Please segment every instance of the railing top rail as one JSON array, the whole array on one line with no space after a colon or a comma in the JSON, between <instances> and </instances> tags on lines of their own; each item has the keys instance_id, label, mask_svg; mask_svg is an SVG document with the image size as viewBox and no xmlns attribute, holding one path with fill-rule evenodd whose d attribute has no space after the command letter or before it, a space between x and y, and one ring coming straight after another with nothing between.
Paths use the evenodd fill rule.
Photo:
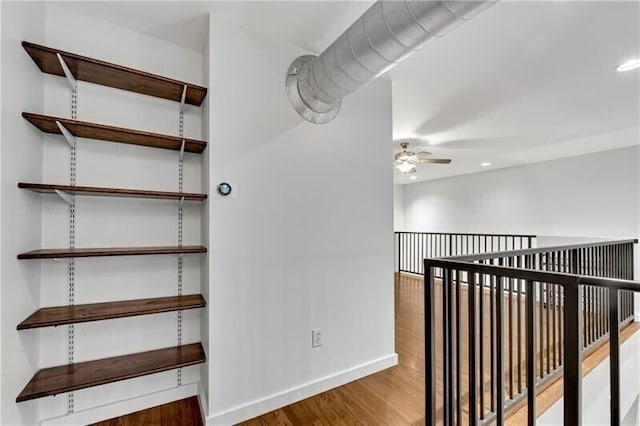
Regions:
<instances>
[{"instance_id":1,"label":"railing top rail","mask_svg":"<svg viewBox=\"0 0 640 426\"><path fill-rule=\"evenodd\" d=\"M441 235L464 236L482 236L499 237L536 238L536 235L522 234L514 234L492 233L469 233L439 232L417 231L393 231L397 234L414 234L437 235Z\"/></svg>"},{"instance_id":2,"label":"railing top rail","mask_svg":"<svg viewBox=\"0 0 640 426\"><path fill-rule=\"evenodd\" d=\"M517 268L513 267L471 263L466 261L456 260L449 258L442 258L440 259L425 259L425 271L431 267L459 270L467 272L494 275L510 278L547 282L564 285L569 285L577 283L580 277L578 275L556 272Z\"/></svg>"},{"instance_id":3,"label":"railing top rail","mask_svg":"<svg viewBox=\"0 0 640 426\"><path fill-rule=\"evenodd\" d=\"M466 261L456 260L449 258L439 259L425 259L425 271L431 267L457 270L465 272L502 276L501 277L552 283L563 285L587 285L598 286L606 288L615 288L619 290L626 290L634 292L640 292L640 281L600 277L585 276L558 272L536 270L494 265L471 263Z\"/></svg>"},{"instance_id":4,"label":"railing top rail","mask_svg":"<svg viewBox=\"0 0 640 426\"><path fill-rule=\"evenodd\" d=\"M486 260L500 258L513 257L546 252L552 252L567 251L575 249L604 246L616 245L628 243L638 243L638 239L625 239L621 240L606 240L598 242L587 243L558 246L552 246L506 251L484 253L449 257L446 259L461 261L471 261Z\"/></svg>"},{"instance_id":5,"label":"railing top rail","mask_svg":"<svg viewBox=\"0 0 640 426\"><path fill-rule=\"evenodd\" d=\"M631 280L620 279L614 278L596 277L588 276L580 276L579 283L583 285L597 286L605 288L615 288L619 290L625 290L635 292L640 292L640 282Z\"/></svg>"}]
</instances>

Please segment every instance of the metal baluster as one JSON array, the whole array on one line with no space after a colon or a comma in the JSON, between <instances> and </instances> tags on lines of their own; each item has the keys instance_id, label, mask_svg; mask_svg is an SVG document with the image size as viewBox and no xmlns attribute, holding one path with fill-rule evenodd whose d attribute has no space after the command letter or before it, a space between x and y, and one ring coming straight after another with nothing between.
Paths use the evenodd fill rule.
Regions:
<instances>
[{"instance_id":1,"label":"metal baluster","mask_svg":"<svg viewBox=\"0 0 640 426\"><path fill-rule=\"evenodd\" d=\"M621 418L620 413L620 335L618 323L619 323L619 306L618 297L619 293L616 288L611 287L609 290L609 310L610 322L617 325L611 328L610 337L610 415L611 425L620 425Z\"/></svg>"},{"instance_id":2,"label":"metal baluster","mask_svg":"<svg viewBox=\"0 0 640 426\"><path fill-rule=\"evenodd\" d=\"M456 403L456 424L460 426L462 421L462 397L461 374L461 366L462 362L461 355L461 348L462 344L461 339L461 298L460 271L453 271L455 282L455 307L456 311L455 315L456 319L455 325L456 329L455 333L456 337L456 362L455 360L456 368L456 396L457 394Z\"/></svg>"},{"instance_id":3,"label":"metal baluster","mask_svg":"<svg viewBox=\"0 0 640 426\"><path fill-rule=\"evenodd\" d=\"M522 338L522 330L521 321L522 311L521 307L522 303L522 282L519 278L517 281L518 290L517 288L517 367L518 393L522 393L522 352L521 348ZM517 262L517 268L522 269L522 257L518 255Z\"/></svg>"},{"instance_id":4,"label":"metal baluster","mask_svg":"<svg viewBox=\"0 0 640 426\"><path fill-rule=\"evenodd\" d=\"M553 367L554 371L558 366L557 353L557 322L558 308L557 310L558 304L558 288L557 284L553 284L553 317L552 315L553 321Z\"/></svg>"},{"instance_id":5,"label":"metal baluster","mask_svg":"<svg viewBox=\"0 0 640 426\"><path fill-rule=\"evenodd\" d=\"M490 338L491 345L490 360L490 386L491 390L490 395L490 411L496 411L496 382L495 378L496 366L496 351L499 350L496 341L496 335L501 332L496 330L497 317L500 316L500 324L502 324L502 312L496 313L496 307L495 300L496 294L502 294L496 291L496 277L492 276L490 279ZM498 398L499 405L502 406L503 402ZM493 260L488 260L488 263L494 264Z\"/></svg>"},{"instance_id":6,"label":"metal baluster","mask_svg":"<svg viewBox=\"0 0 640 426\"><path fill-rule=\"evenodd\" d=\"M442 351L443 373L442 380L443 378L443 419L445 426L453 423L451 416L451 394L450 392L452 384L449 379L451 370L450 336L449 328L451 324L450 321L450 312L451 308L448 289L450 285L450 269L443 270L442 293L442 311L443 315L442 328L442 338L443 344Z\"/></svg>"},{"instance_id":7,"label":"metal baluster","mask_svg":"<svg viewBox=\"0 0 640 426\"><path fill-rule=\"evenodd\" d=\"M513 370L514 359L513 352L514 345L513 344L513 331L512 327L513 323L513 315L514 311L513 306L513 290L514 292L513 283L513 278L508 278L508 303L509 307L508 328L508 335L509 355L508 359L509 371L509 398L512 399L514 394L513 389L514 385ZM513 258L509 256L508 261L508 266L513 268Z\"/></svg>"},{"instance_id":8,"label":"metal baluster","mask_svg":"<svg viewBox=\"0 0 640 426\"><path fill-rule=\"evenodd\" d=\"M469 425L474 426L478 424L477 405L477 373L476 369L477 365L477 358L475 337L477 328L476 325L476 280L475 273L469 271L468 276L468 312L469 318L468 325L469 369ZM444 425L448 424L445 420Z\"/></svg>"},{"instance_id":9,"label":"metal baluster","mask_svg":"<svg viewBox=\"0 0 640 426\"><path fill-rule=\"evenodd\" d=\"M576 279L574 282L568 283L564 286L565 298L564 345L565 358L564 371L564 425L582 425L581 416L582 376L581 372L582 356L582 346L580 329L582 325L580 311L581 289Z\"/></svg>"},{"instance_id":10,"label":"metal baluster","mask_svg":"<svg viewBox=\"0 0 640 426\"><path fill-rule=\"evenodd\" d=\"M551 373L551 355L550 350L551 346L550 337L550 298L549 296L550 286L549 282L544 284L545 290L545 303L546 321L545 325L546 329L545 331L546 337L546 347L547 369L547 373Z\"/></svg>"},{"instance_id":11,"label":"metal baluster","mask_svg":"<svg viewBox=\"0 0 640 426\"><path fill-rule=\"evenodd\" d=\"M443 283L444 287L443 292L446 293L446 316L443 318L446 325L446 352L447 356L446 369L446 375L442 377L447 383L446 387L448 404L446 406L448 412L445 417L445 418L449 419L449 423L453 424L453 357L453 347L452 330L453 318L453 293L452 278L453 270L447 269L443 271L444 278Z\"/></svg>"},{"instance_id":12,"label":"metal baluster","mask_svg":"<svg viewBox=\"0 0 640 426\"><path fill-rule=\"evenodd\" d=\"M410 235L410 250L409 254L410 264L409 268L411 273L415 273L415 262L416 258L414 250L415 242L415 233L412 232Z\"/></svg>"},{"instance_id":13,"label":"metal baluster","mask_svg":"<svg viewBox=\"0 0 640 426\"><path fill-rule=\"evenodd\" d=\"M536 392L535 388L536 378L536 369L535 360L536 348L535 341L536 329L535 319L535 293L534 282L531 280L526 280L526 348L527 370L527 425L534 426L536 422ZM497 423L500 425L503 423Z\"/></svg>"},{"instance_id":14,"label":"metal baluster","mask_svg":"<svg viewBox=\"0 0 640 426\"><path fill-rule=\"evenodd\" d=\"M504 311L504 295L503 291L495 291L496 299L495 298L496 311L495 319L496 321L496 362L497 372L496 377L497 381L496 394L497 403L496 408L496 425L504 425L504 405L505 401L504 388L504 329L503 325ZM499 289L502 289L502 277L492 277ZM492 378L493 376L493 369L492 371Z\"/></svg>"},{"instance_id":15,"label":"metal baluster","mask_svg":"<svg viewBox=\"0 0 640 426\"><path fill-rule=\"evenodd\" d=\"M424 353L425 355L425 416L426 424L432 425L436 425L436 377L435 354L436 343L435 320L435 287L433 277L433 269L425 262L424 290L425 328Z\"/></svg>"},{"instance_id":16,"label":"metal baluster","mask_svg":"<svg viewBox=\"0 0 640 426\"><path fill-rule=\"evenodd\" d=\"M479 274L479 315L478 313L479 320L479 377L480 393L479 397L480 403L480 419L484 420L485 407L484 400L484 274Z\"/></svg>"},{"instance_id":17,"label":"metal baluster","mask_svg":"<svg viewBox=\"0 0 640 426\"><path fill-rule=\"evenodd\" d=\"M543 307L544 295L544 290L541 283L538 284L539 292L539 299L538 303L539 311L538 319L539 321L539 342L540 354L539 358L540 378L545 378L544 369L544 355L543 357L544 349L544 327L543 323L544 317Z\"/></svg>"}]
</instances>

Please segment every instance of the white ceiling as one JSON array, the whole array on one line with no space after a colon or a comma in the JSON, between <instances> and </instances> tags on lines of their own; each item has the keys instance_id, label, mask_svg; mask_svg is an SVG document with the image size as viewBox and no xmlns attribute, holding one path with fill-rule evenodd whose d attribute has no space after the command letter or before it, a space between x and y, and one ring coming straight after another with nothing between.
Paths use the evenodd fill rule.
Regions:
<instances>
[{"instance_id":1,"label":"white ceiling","mask_svg":"<svg viewBox=\"0 0 640 426\"><path fill-rule=\"evenodd\" d=\"M451 165L420 165L418 180L410 181L396 172L396 183L406 183L445 177L605 150L639 143L640 106L640 69L620 74L614 68L628 58L640 56L640 2L588 1L555 0L534 2L502 1L445 37L436 40L392 70L394 138L420 138L434 156L453 158ZM64 2L59 5L195 50L202 50L207 31L208 12L259 33L293 44L314 53L321 51L370 6L373 1L221 2L152 2L100 2ZM480 167L481 162L492 162L491 168Z\"/></svg>"},{"instance_id":2,"label":"white ceiling","mask_svg":"<svg viewBox=\"0 0 640 426\"><path fill-rule=\"evenodd\" d=\"M287 42L312 52L319 53L329 44L369 7L374 1L305 1L173 1L106 1L63 1L56 4L77 12L111 22L117 25L198 51L203 50L207 32L209 13L269 37Z\"/></svg>"},{"instance_id":3,"label":"white ceiling","mask_svg":"<svg viewBox=\"0 0 640 426\"><path fill-rule=\"evenodd\" d=\"M597 2L547 1L543 2L504 2L497 4L447 36L432 43L391 71L393 86L394 138L421 137L429 141L428 152L454 159L451 165L420 165L418 181L486 170L479 163L492 162L491 168L512 166L597 151L639 143L640 70L621 73L614 68L628 58L640 56L640 2ZM404 177L396 176L399 182L409 182Z\"/></svg>"}]
</instances>

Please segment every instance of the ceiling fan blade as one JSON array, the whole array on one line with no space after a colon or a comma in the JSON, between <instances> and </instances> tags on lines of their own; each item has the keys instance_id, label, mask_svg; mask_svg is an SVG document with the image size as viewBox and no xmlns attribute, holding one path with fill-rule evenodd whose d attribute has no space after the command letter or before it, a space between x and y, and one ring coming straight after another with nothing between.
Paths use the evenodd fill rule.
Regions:
<instances>
[{"instance_id":1,"label":"ceiling fan blade","mask_svg":"<svg viewBox=\"0 0 640 426\"><path fill-rule=\"evenodd\" d=\"M419 159L415 160L416 163L425 164L450 164L452 160L451 159L447 159L427 158L421 158L423 159Z\"/></svg>"}]
</instances>

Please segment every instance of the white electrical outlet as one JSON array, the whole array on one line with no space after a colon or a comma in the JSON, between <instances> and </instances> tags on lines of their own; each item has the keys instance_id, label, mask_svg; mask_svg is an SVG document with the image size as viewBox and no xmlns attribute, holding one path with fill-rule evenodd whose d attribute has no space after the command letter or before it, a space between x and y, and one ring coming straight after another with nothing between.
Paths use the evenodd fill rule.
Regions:
<instances>
[{"instance_id":1,"label":"white electrical outlet","mask_svg":"<svg viewBox=\"0 0 640 426\"><path fill-rule=\"evenodd\" d=\"M316 329L312 329L312 347L314 348L319 347L323 345L323 330L320 328Z\"/></svg>"}]
</instances>

